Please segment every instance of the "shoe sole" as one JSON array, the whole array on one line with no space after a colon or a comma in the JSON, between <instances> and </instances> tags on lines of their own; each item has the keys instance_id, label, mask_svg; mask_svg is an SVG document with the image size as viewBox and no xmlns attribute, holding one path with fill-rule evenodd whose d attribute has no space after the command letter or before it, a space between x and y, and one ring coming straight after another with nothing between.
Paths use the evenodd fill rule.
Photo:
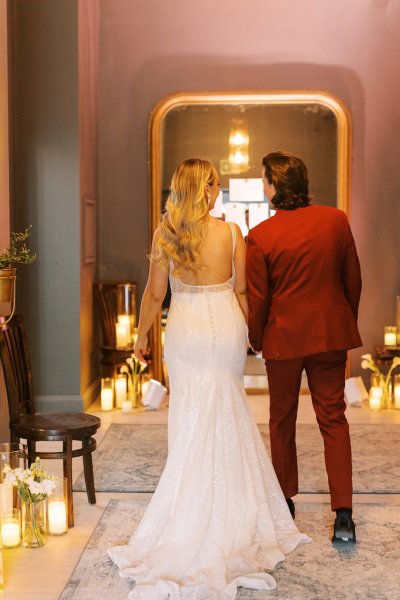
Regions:
<instances>
[{"instance_id":1,"label":"shoe sole","mask_svg":"<svg viewBox=\"0 0 400 600\"><path fill-rule=\"evenodd\" d=\"M335 532L332 538L332 543L338 542L351 543L356 543L356 539L355 530L354 530L350 532L347 530L343 530L341 531L340 529L336 531Z\"/></svg>"}]
</instances>

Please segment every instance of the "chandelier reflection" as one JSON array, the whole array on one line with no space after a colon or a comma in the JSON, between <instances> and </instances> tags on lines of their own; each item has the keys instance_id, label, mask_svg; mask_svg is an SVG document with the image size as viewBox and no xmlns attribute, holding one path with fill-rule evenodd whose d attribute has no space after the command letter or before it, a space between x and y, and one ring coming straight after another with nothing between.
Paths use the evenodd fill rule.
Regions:
<instances>
[{"instance_id":1,"label":"chandelier reflection","mask_svg":"<svg viewBox=\"0 0 400 600\"><path fill-rule=\"evenodd\" d=\"M242 118L234 118L231 123L229 138L229 168L232 173L241 173L247 171L249 168L249 136L247 122Z\"/></svg>"}]
</instances>

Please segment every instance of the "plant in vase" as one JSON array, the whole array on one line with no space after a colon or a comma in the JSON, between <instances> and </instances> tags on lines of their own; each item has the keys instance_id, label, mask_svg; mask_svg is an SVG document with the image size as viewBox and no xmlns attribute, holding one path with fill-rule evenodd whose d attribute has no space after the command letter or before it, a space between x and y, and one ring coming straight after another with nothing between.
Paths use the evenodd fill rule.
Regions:
<instances>
[{"instance_id":1,"label":"plant in vase","mask_svg":"<svg viewBox=\"0 0 400 600\"><path fill-rule=\"evenodd\" d=\"M133 353L131 357L126 359L127 365L123 365L120 369L120 373L128 375L128 387L129 393L132 399L132 405L135 409L137 406L138 400L141 394L141 378L142 374L147 367L147 363L142 362L137 359Z\"/></svg>"},{"instance_id":2,"label":"plant in vase","mask_svg":"<svg viewBox=\"0 0 400 600\"><path fill-rule=\"evenodd\" d=\"M13 469L7 464L3 469L6 482L16 487L22 502L22 545L29 548L36 548L44 545L46 529L46 500L52 493L56 486L56 477L47 473L42 467L38 456L28 469L17 468Z\"/></svg>"},{"instance_id":3,"label":"plant in vase","mask_svg":"<svg viewBox=\"0 0 400 600\"><path fill-rule=\"evenodd\" d=\"M11 303L11 314L7 321L11 319L15 309L15 293L16 269L14 265L19 264L29 264L35 261L37 257L36 253L32 253L26 244L26 240L30 237L30 233L31 225L23 232L11 232L10 237L10 244L9 248L4 248L0 254L0 302L7 303Z\"/></svg>"},{"instance_id":4,"label":"plant in vase","mask_svg":"<svg viewBox=\"0 0 400 600\"><path fill-rule=\"evenodd\" d=\"M373 359L371 354L362 355L361 367L364 369L368 369L372 371L379 379L379 384L382 389L383 403L384 407L390 408L391 402L391 376L393 371L396 367L400 365L400 357L394 357L388 373L385 375L381 372L379 368Z\"/></svg>"}]
</instances>

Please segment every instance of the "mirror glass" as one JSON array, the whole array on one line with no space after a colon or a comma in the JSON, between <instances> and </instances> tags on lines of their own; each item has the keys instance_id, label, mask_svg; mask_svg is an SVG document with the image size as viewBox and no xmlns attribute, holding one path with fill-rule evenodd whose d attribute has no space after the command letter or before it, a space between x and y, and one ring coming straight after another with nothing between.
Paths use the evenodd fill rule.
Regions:
<instances>
[{"instance_id":1,"label":"mirror glass","mask_svg":"<svg viewBox=\"0 0 400 600\"><path fill-rule=\"evenodd\" d=\"M172 175L179 162L190 157L208 158L220 172L221 190L213 215L217 217L237 222L245 236L250 228L271 215L261 184L261 161L263 156L274 150L285 150L301 157L308 166L311 196L314 204L323 204L338 207L348 212L350 121L347 110L338 99L322 92L232 93L219 93L177 94L161 101L155 108L151 116L149 129L150 167L150 240L157 227L167 199ZM249 392L259 393L267 389L264 360L250 353L246 364L245 385ZM166 380L167 376L162 359L162 330L168 313L169 293L164 301L162 322L153 327L154 376Z\"/></svg>"}]
</instances>

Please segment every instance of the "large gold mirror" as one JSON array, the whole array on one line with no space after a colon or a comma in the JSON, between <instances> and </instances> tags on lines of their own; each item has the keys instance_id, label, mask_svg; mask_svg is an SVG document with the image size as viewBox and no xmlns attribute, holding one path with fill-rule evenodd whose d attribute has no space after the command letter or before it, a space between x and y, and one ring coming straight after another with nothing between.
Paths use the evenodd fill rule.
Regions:
<instances>
[{"instance_id":1,"label":"large gold mirror","mask_svg":"<svg viewBox=\"0 0 400 600\"><path fill-rule=\"evenodd\" d=\"M172 173L181 160L196 156L210 159L220 172L221 188L218 211L229 220L234 220L229 216L238 211L243 215L242 231L256 222L256 218L269 218L267 203L260 191L261 163L263 155L275 150L285 150L300 156L308 167L313 204L333 205L349 213L349 190L351 122L349 112L340 100L324 92L308 91L278 92L196 92L175 94L162 99L151 113L149 125L150 242L159 223L168 193ZM263 362L250 356L245 371L245 384L248 391L261 392L267 388ZM155 377L160 380L164 377L162 354L162 322L161 317L152 328L152 345ZM168 309L168 299L164 307L164 319Z\"/></svg>"}]
</instances>

